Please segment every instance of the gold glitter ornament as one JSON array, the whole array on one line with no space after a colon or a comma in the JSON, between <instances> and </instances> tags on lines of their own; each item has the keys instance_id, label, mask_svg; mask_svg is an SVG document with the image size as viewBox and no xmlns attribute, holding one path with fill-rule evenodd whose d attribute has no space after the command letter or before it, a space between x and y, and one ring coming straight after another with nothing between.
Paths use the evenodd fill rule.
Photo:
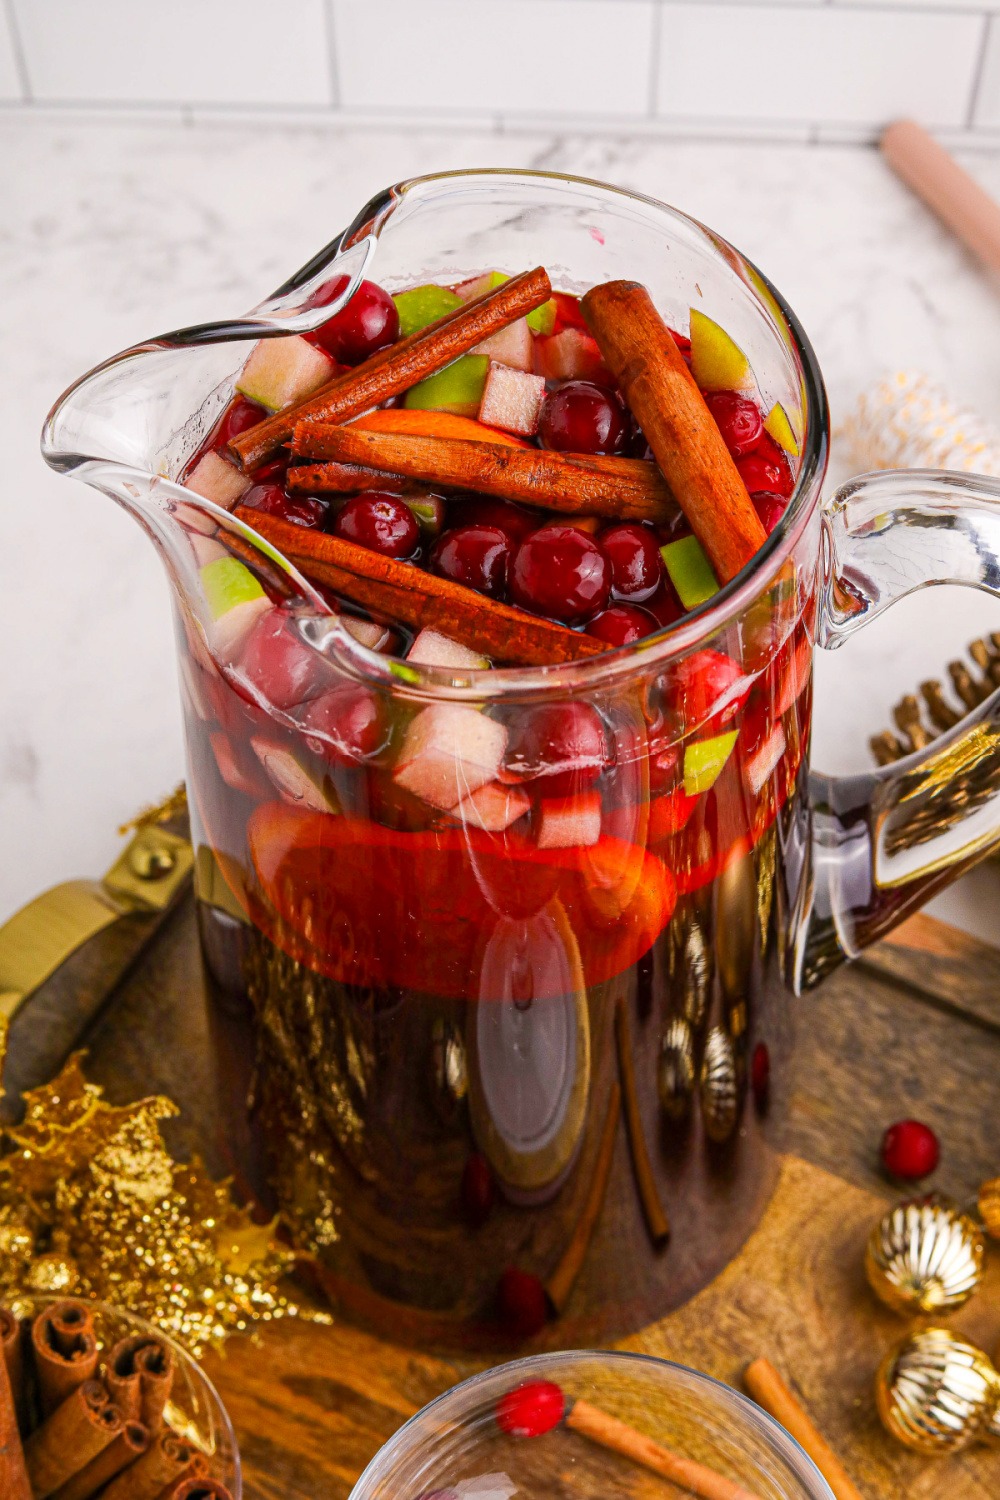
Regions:
<instances>
[{"instance_id":1,"label":"gold glitter ornament","mask_svg":"<svg viewBox=\"0 0 1000 1500\"><path fill-rule=\"evenodd\" d=\"M872 1229L865 1251L865 1271L872 1289L883 1302L897 1312L935 1314L959 1308L973 1295L982 1278L985 1249L983 1237L974 1221L952 1201L940 1195L932 1194L899 1203L889 1210Z\"/></svg>"},{"instance_id":2,"label":"gold glitter ornament","mask_svg":"<svg viewBox=\"0 0 1000 1500\"><path fill-rule=\"evenodd\" d=\"M987 1232L993 1238L1000 1239L1000 1177L995 1177L982 1184L978 1196L978 1208Z\"/></svg>"},{"instance_id":3,"label":"gold glitter ornament","mask_svg":"<svg viewBox=\"0 0 1000 1500\"><path fill-rule=\"evenodd\" d=\"M886 1356L877 1372L875 1389L879 1415L888 1432L906 1446L927 1455L938 1456L959 1451L977 1441L1000 1443L1000 1377L985 1352L948 1328L932 1327L914 1332Z\"/></svg>"}]
</instances>

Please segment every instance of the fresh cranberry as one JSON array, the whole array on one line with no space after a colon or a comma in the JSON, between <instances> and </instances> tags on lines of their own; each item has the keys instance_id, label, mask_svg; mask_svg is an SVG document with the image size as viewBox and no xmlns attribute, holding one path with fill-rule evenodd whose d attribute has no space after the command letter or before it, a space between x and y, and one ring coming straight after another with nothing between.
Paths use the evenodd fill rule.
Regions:
<instances>
[{"instance_id":1,"label":"fresh cranberry","mask_svg":"<svg viewBox=\"0 0 1000 1500\"><path fill-rule=\"evenodd\" d=\"M884 1135L881 1146L881 1159L886 1172L893 1177L906 1180L915 1180L925 1177L934 1171L939 1163L940 1149L936 1135L928 1126L914 1119L907 1119L891 1125Z\"/></svg>"},{"instance_id":2,"label":"fresh cranberry","mask_svg":"<svg viewBox=\"0 0 1000 1500\"><path fill-rule=\"evenodd\" d=\"M551 703L520 711L510 731L506 762L508 770L525 780L535 781L543 795L554 797L568 796L592 786L608 763L608 747L603 723L595 708L581 701L574 700L559 704Z\"/></svg>"},{"instance_id":3,"label":"fresh cranberry","mask_svg":"<svg viewBox=\"0 0 1000 1500\"><path fill-rule=\"evenodd\" d=\"M631 439L631 427L624 406L615 394L591 382L576 379L560 386L546 396L542 407L539 424L539 436L542 446L553 450L604 455L621 454Z\"/></svg>"},{"instance_id":4,"label":"fresh cranberry","mask_svg":"<svg viewBox=\"0 0 1000 1500\"><path fill-rule=\"evenodd\" d=\"M663 565L654 533L640 524L624 523L609 527L600 533L597 539L611 566L612 593L615 598L635 603L642 602L655 595L663 576Z\"/></svg>"},{"instance_id":5,"label":"fresh cranberry","mask_svg":"<svg viewBox=\"0 0 1000 1500\"><path fill-rule=\"evenodd\" d=\"M510 575L510 587L513 600L525 609L570 623L582 622L605 607L609 599L611 570L603 551L589 535L570 525L552 524L531 534L521 543L514 557Z\"/></svg>"},{"instance_id":6,"label":"fresh cranberry","mask_svg":"<svg viewBox=\"0 0 1000 1500\"><path fill-rule=\"evenodd\" d=\"M475 1228L485 1223L493 1209L496 1193L495 1179L490 1165L485 1156L478 1152L472 1152L467 1159L463 1172L461 1186L461 1198L467 1219Z\"/></svg>"},{"instance_id":7,"label":"fresh cranberry","mask_svg":"<svg viewBox=\"0 0 1000 1500\"><path fill-rule=\"evenodd\" d=\"M672 328L669 331L678 349L681 353L687 363L690 364L691 354L691 341L689 337L680 333Z\"/></svg>"},{"instance_id":8,"label":"fresh cranberry","mask_svg":"<svg viewBox=\"0 0 1000 1500\"><path fill-rule=\"evenodd\" d=\"M562 1421L565 1411L565 1398L560 1386L544 1379L525 1383L501 1397L496 1405L495 1416L497 1425L504 1434L519 1438L538 1437L553 1430Z\"/></svg>"},{"instance_id":9,"label":"fresh cranberry","mask_svg":"<svg viewBox=\"0 0 1000 1500\"><path fill-rule=\"evenodd\" d=\"M505 593L512 548L509 536L501 528L485 525L468 525L445 532L436 542L430 555L430 568L441 575L491 597L499 597Z\"/></svg>"},{"instance_id":10,"label":"fresh cranberry","mask_svg":"<svg viewBox=\"0 0 1000 1500\"><path fill-rule=\"evenodd\" d=\"M357 683L345 683L322 693L310 703L302 720L308 746L315 753L333 764L355 763L369 757L382 747L386 737L384 719L377 696L371 689Z\"/></svg>"},{"instance_id":11,"label":"fresh cranberry","mask_svg":"<svg viewBox=\"0 0 1000 1500\"><path fill-rule=\"evenodd\" d=\"M336 516L330 528L333 534L386 556L396 558L410 557L416 549L419 539L419 526L411 511L398 496L377 491L372 491L349 499Z\"/></svg>"},{"instance_id":12,"label":"fresh cranberry","mask_svg":"<svg viewBox=\"0 0 1000 1500\"><path fill-rule=\"evenodd\" d=\"M350 300L329 320L306 337L323 348L337 360L348 365L359 364L378 351L395 343L399 334L398 314L392 298L375 283L365 280L360 283ZM334 300L348 284L348 277L341 276L322 287L309 299L308 307L325 305Z\"/></svg>"},{"instance_id":13,"label":"fresh cranberry","mask_svg":"<svg viewBox=\"0 0 1000 1500\"><path fill-rule=\"evenodd\" d=\"M226 446L238 435L267 418L269 414L265 408L239 395L230 405L224 414L213 440L213 446L220 448Z\"/></svg>"},{"instance_id":14,"label":"fresh cranberry","mask_svg":"<svg viewBox=\"0 0 1000 1500\"><path fill-rule=\"evenodd\" d=\"M306 700L314 684L317 664L316 656L302 641L280 611L275 610L264 615L253 628L245 644L240 664L242 674L265 700L279 710L286 710Z\"/></svg>"},{"instance_id":15,"label":"fresh cranberry","mask_svg":"<svg viewBox=\"0 0 1000 1500\"><path fill-rule=\"evenodd\" d=\"M671 585L665 578L656 594L644 602L643 608L652 614L658 625L662 628L672 624L683 616L685 612Z\"/></svg>"},{"instance_id":16,"label":"fresh cranberry","mask_svg":"<svg viewBox=\"0 0 1000 1500\"><path fill-rule=\"evenodd\" d=\"M289 497L279 484L255 484L242 496L241 505L304 527L317 527L323 525L329 510L328 502L317 497L301 496Z\"/></svg>"},{"instance_id":17,"label":"fresh cranberry","mask_svg":"<svg viewBox=\"0 0 1000 1500\"><path fill-rule=\"evenodd\" d=\"M500 1278L498 1286L498 1309L502 1325L508 1333L520 1338L528 1338L538 1333L545 1324L548 1313L546 1296L543 1285L538 1276L512 1266L505 1269Z\"/></svg>"},{"instance_id":18,"label":"fresh cranberry","mask_svg":"<svg viewBox=\"0 0 1000 1500\"><path fill-rule=\"evenodd\" d=\"M780 521L787 507L787 499L781 495L766 491L756 491L751 494L751 501L766 532L769 536Z\"/></svg>"},{"instance_id":19,"label":"fresh cranberry","mask_svg":"<svg viewBox=\"0 0 1000 1500\"><path fill-rule=\"evenodd\" d=\"M789 465L777 445L771 444L775 451L767 454L756 451L736 460L736 467L750 495L764 490L787 498L792 494L794 482Z\"/></svg>"},{"instance_id":20,"label":"fresh cranberry","mask_svg":"<svg viewBox=\"0 0 1000 1500\"><path fill-rule=\"evenodd\" d=\"M750 689L748 681L737 687L743 675L739 664L727 654L707 648L694 653L677 664L673 670L668 686L668 699L674 715L684 729L693 729L706 721L718 728L728 725L735 719L746 700ZM724 699L722 708L716 706Z\"/></svg>"},{"instance_id":21,"label":"fresh cranberry","mask_svg":"<svg viewBox=\"0 0 1000 1500\"><path fill-rule=\"evenodd\" d=\"M285 450L282 454L251 471L254 483L258 485L277 483L284 485L289 465L289 455Z\"/></svg>"},{"instance_id":22,"label":"fresh cranberry","mask_svg":"<svg viewBox=\"0 0 1000 1500\"><path fill-rule=\"evenodd\" d=\"M763 419L759 408L754 401L734 391L719 391L706 394L705 400L731 455L735 458L740 458L752 451L763 433Z\"/></svg>"},{"instance_id":23,"label":"fresh cranberry","mask_svg":"<svg viewBox=\"0 0 1000 1500\"><path fill-rule=\"evenodd\" d=\"M586 633L617 647L632 644L658 629L658 622L648 611L639 606L620 604L615 604L593 618L585 627Z\"/></svg>"},{"instance_id":24,"label":"fresh cranberry","mask_svg":"<svg viewBox=\"0 0 1000 1500\"><path fill-rule=\"evenodd\" d=\"M758 1041L752 1053L750 1074L752 1091L755 1104L759 1111L763 1111L768 1103L770 1088L770 1055L766 1043Z\"/></svg>"},{"instance_id":25,"label":"fresh cranberry","mask_svg":"<svg viewBox=\"0 0 1000 1500\"><path fill-rule=\"evenodd\" d=\"M450 513L458 526L478 525L498 528L506 533L514 547L540 526L542 518L539 513L505 500L486 497L475 497L459 502Z\"/></svg>"}]
</instances>

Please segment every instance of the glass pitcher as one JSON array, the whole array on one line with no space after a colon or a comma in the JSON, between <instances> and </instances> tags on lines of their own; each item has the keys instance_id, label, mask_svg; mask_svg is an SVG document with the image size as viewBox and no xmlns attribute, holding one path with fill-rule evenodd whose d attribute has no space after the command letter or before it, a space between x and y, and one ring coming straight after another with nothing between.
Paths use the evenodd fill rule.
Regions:
<instances>
[{"instance_id":1,"label":"glass pitcher","mask_svg":"<svg viewBox=\"0 0 1000 1500\"><path fill-rule=\"evenodd\" d=\"M405 181L371 201L347 230L245 318L181 330L123 352L85 376L58 401L43 431L46 460L121 502L157 545L174 588L200 928L211 993L220 1091L228 1106L227 1154L239 1185L282 1214L318 1285L345 1315L429 1347L592 1343L640 1326L693 1294L733 1256L761 1214L777 1174L767 1119L781 1109L792 1039L792 997L887 930L980 856L996 837L997 726L992 700L899 766L841 780L809 774L811 660L909 592L933 582L968 583L999 593L1000 487L984 479L912 472L862 476L820 506L827 451L827 403L814 355L792 312L752 263L702 225L651 199L564 175L482 171ZM388 290L540 265L568 292L619 276L644 283L669 324L684 328L694 302L746 351L767 406L779 401L801 431L795 496L754 562L704 605L638 644L570 665L484 671L413 665L378 650L382 628L347 614L249 526L177 482L226 407L253 340L316 328L370 276ZM588 817L560 843L539 840L532 811L498 829L476 793L531 800L502 758L512 736L582 708L602 740L597 763L563 765L543 732L535 752L564 796L586 782ZM287 670L262 687L242 670L247 633L265 617L282 632ZM455 794L434 806L397 773L415 733L423 772Z\"/></svg>"}]
</instances>

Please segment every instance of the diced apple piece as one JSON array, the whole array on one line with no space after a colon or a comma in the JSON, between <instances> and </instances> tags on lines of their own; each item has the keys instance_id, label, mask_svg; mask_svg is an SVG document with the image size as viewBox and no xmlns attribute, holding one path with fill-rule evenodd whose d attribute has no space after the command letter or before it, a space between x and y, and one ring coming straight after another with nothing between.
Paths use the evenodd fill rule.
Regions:
<instances>
[{"instance_id":1,"label":"diced apple piece","mask_svg":"<svg viewBox=\"0 0 1000 1500\"><path fill-rule=\"evenodd\" d=\"M548 336L552 334L555 324L557 312L557 306L555 300L551 298L526 315L526 319L529 329L535 334L541 336Z\"/></svg>"},{"instance_id":2,"label":"diced apple piece","mask_svg":"<svg viewBox=\"0 0 1000 1500\"><path fill-rule=\"evenodd\" d=\"M540 848L590 847L600 840L602 809L601 798L599 792L587 792L568 797L543 799L539 805L539 821L537 843Z\"/></svg>"},{"instance_id":3,"label":"diced apple piece","mask_svg":"<svg viewBox=\"0 0 1000 1500\"><path fill-rule=\"evenodd\" d=\"M463 824L479 828L488 832L502 832L520 819L530 809L530 798L520 788L489 782L462 800L450 815Z\"/></svg>"},{"instance_id":4,"label":"diced apple piece","mask_svg":"<svg viewBox=\"0 0 1000 1500\"><path fill-rule=\"evenodd\" d=\"M488 373L489 359L483 355L470 354L461 357L411 388L406 394L404 404L407 409L448 411L461 416L473 417L477 415Z\"/></svg>"},{"instance_id":5,"label":"diced apple piece","mask_svg":"<svg viewBox=\"0 0 1000 1500\"><path fill-rule=\"evenodd\" d=\"M690 314L691 370L697 384L703 391L744 390L754 387L753 377L747 357L724 329L697 309L692 309Z\"/></svg>"},{"instance_id":6,"label":"diced apple piece","mask_svg":"<svg viewBox=\"0 0 1000 1500\"><path fill-rule=\"evenodd\" d=\"M251 486L252 480L214 450L202 455L184 483L184 487L227 510L231 509L237 501Z\"/></svg>"},{"instance_id":7,"label":"diced apple piece","mask_svg":"<svg viewBox=\"0 0 1000 1500\"><path fill-rule=\"evenodd\" d=\"M470 794L496 778L507 743L507 732L504 726L478 710L461 704L441 703L425 708L412 721L405 734L393 780L430 806L449 812Z\"/></svg>"},{"instance_id":8,"label":"diced apple piece","mask_svg":"<svg viewBox=\"0 0 1000 1500\"><path fill-rule=\"evenodd\" d=\"M786 737L779 723L771 731L760 746L746 762L747 780L754 794L759 794L779 763L786 747Z\"/></svg>"},{"instance_id":9,"label":"diced apple piece","mask_svg":"<svg viewBox=\"0 0 1000 1500\"><path fill-rule=\"evenodd\" d=\"M393 299L399 318L399 337L407 337L423 329L455 309L462 306L465 300L462 296L446 287L435 284L427 284L394 295Z\"/></svg>"},{"instance_id":10,"label":"diced apple piece","mask_svg":"<svg viewBox=\"0 0 1000 1500\"><path fill-rule=\"evenodd\" d=\"M259 618L273 608L257 578L242 562L228 555L209 562L199 570L204 597L211 617L209 644L214 654L226 661L231 660Z\"/></svg>"},{"instance_id":11,"label":"diced apple piece","mask_svg":"<svg viewBox=\"0 0 1000 1500\"><path fill-rule=\"evenodd\" d=\"M520 371L529 372L534 371L534 342L527 320L520 318L496 332L476 347L476 352L487 356L493 361Z\"/></svg>"},{"instance_id":12,"label":"diced apple piece","mask_svg":"<svg viewBox=\"0 0 1000 1500\"><path fill-rule=\"evenodd\" d=\"M229 737L223 731L215 731L210 736L210 742L222 779L233 789L248 796L259 796L264 784L252 776L248 775L238 760Z\"/></svg>"},{"instance_id":13,"label":"diced apple piece","mask_svg":"<svg viewBox=\"0 0 1000 1500\"><path fill-rule=\"evenodd\" d=\"M794 458L799 455L799 443L790 419L781 403L774 403L764 422L765 429L778 445Z\"/></svg>"},{"instance_id":14,"label":"diced apple piece","mask_svg":"<svg viewBox=\"0 0 1000 1500\"><path fill-rule=\"evenodd\" d=\"M204 669L196 664L186 653L182 652L179 659L179 671L183 701L203 723L211 722L215 716L202 688L204 673Z\"/></svg>"},{"instance_id":15,"label":"diced apple piece","mask_svg":"<svg viewBox=\"0 0 1000 1500\"><path fill-rule=\"evenodd\" d=\"M509 276L498 271L491 271L472 278L458 285L455 289L455 293L463 302L467 302L486 293L495 289L509 280Z\"/></svg>"},{"instance_id":16,"label":"diced apple piece","mask_svg":"<svg viewBox=\"0 0 1000 1500\"><path fill-rule=\"evenodd\" d=\"M342 620L345 629L362 645L374 651L381 650L388 642L392 633L388 627L376 621L345 615Z\"/></svg>"},{"instance_id":17,"label":"diced apple piece","mask_svg":"<svg viewBox=\"0 0 1000 1500\"><path fill-rule=\"evenodd\" d=\"M689 743L685 746L683 774L685 792L690 797L694 797L710 789L726 764L736 742L738 731L734 730L709 738Z\"/></svg>"},{"instance_id":18,"label":"diced apple piece","mask_svg":"<svg viewBox=\"0 0 1000 1500\"><path fill-rule=\"evenodd\" d=\"M188 532L188 538L198 566L200 568L230 555L224 544L218 540L217 535L209 535L199 531Z\"/></svg>"},{"instance_id":19,"label":"diced apple piece","mask_svg":"<svg viewBox=\"0 0 1000 1500\"><path fill-rule=\"evenodd\" d=\"M421 531L430 536L436 536L443 527L446 511L445 502L438 496L429 495L423 496L409 496L404 495L402 499L416 519Z\"/></svg>"},{"instance_id":20,"label":"diced apple piece","mask_svg":"<svg viewBox=\"0 0 1000 1500\"><path fill-rule=\"evenodd\" d=\"M333 377L337 365L324 352L301 336L293 335L262 339L253 349L236 382L236 389L244 396L275 412L304 399Z\"/></svg>"},{"instance_id":21,"label":"diced apple piece","mask_svg":"<svg viewBox=\"0 0 1000 1500\"><path fill-rule=\"evenodd\" d=\"M306 810L327 813L340 811L332 785L327 792L319 779L285 746L252 736L251 745L269 779L287 803Z\"/></svg>"},{"instance_id":22,"label":"diced apple piece","mask_svg":"<svg viewBox=\"0 0 1000 1500\"><path fill-rule=\"evenodd\" d=\"M693 609L705 602L718 592L718 585L710 563L700 543L695 536L691 535L662 546L660 552L668 575L685 609Z\"/></svg>"},{"instance_id":23,"label":"diced apple piece","mask_svg":"<svg viewBox=\"0 0 1000 1500\"><path fill-rule=\"evenodd\" d=\"M417 664L453 668L460 670L482 670L491 667L489 659L447 636L430 628L425 628L420 631L407 654L407 661Z\"/></svg>"},{"instance_id":24,"label":"diced apple piece","mask_svg":"<svg viewBox=\"0 0 1000 1500\"><path fill-rule=\"evenodd\" d=\"M491 361L479 411L480 421L518 435L532 436L537 432L545 390L544 378Z\"/></svg>"},{"instance_id":25,"label":"diced apple piece","mask_svg":"<svg viewBox=\"0 0 1000 1500\"><path fill-rule=\"evenodd\" d=\"M555 380L571 380L608 381L609 373L602 359L596 342L588 333L576 328L566 328L559 333L539 340L536 346L539 369L544 378Z\"/></svg>"}]
</instances>

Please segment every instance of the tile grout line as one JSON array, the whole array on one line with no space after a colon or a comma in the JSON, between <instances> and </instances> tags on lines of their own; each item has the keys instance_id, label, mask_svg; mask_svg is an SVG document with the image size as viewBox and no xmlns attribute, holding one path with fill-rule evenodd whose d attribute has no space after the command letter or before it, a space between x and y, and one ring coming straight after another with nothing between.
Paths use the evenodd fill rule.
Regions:
<instances>
[{"instance_id":1,"label":"tile grout line","mask_svg":"<svg viewBox=\"0 0 1000 1500\"><path fill-rule=\"evenodd\" d=\"M14 0L3 0L3 4L17 73L22 92L24 103L29 104L33 103L33 96L26 56L14 6Z\"/></svg>"},{"instance_id":2,"label":"tile grout line","mask_svg":"<svg viewBox=\"0 0 1000 1500\"><path fill-rule=\"evenodd\" d=\"M979 98L985 69L987 53L992 32L992 19L988 13L984 13L978 54L972 77L969 100L969 105L965 123L966 129L972 131L975 127L975 119L979 104Z\"/></svg>"}]
</instances>

